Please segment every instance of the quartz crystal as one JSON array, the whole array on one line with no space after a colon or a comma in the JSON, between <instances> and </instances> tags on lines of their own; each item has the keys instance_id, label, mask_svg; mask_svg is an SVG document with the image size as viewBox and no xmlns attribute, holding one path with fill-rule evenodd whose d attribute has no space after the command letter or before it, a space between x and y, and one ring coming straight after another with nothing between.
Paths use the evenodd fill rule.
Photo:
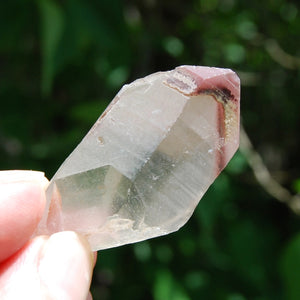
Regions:
<instances>
[{"instance_id":1,"label":"quartz crystal","mask_svg":"<svg viewBox=\"0 0 300 300\"><path fill-rule=\"evenodd\" d=\"M228 69L194 66L181 66L172 71L155 73L123 87L78 146L65 161L52 179L46 192L47 198L46 210L36 234L48 234L65 230L72 230L86 236L93 250L98 250L135 242L166 234L177 230L187 222L204 193L237 150L239 142L239 79L235 73Z\"/></svg>"}]
</instances>

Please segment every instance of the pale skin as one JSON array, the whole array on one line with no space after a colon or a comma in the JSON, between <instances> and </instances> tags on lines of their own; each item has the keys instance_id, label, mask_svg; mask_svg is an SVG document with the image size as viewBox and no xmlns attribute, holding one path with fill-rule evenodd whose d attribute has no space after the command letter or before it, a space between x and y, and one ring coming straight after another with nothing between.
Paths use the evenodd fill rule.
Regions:
<instances>
[{"instance_id":1,"label":"pale skin","mask_svg":"<svg viewBox=\"0 0 300 300\"><path fill-rule=\"evenodd\" d=\"M42 173L27 171L0 171L0 299L8 300L21 299L30 299L34 300L41 299L84 300L93 298L89 292L93 269L97 257L91 250L87 241L76 233L70 231L57 233L50 236L39 236L31 238L42 216L45 205L45 188L48 182Z\"/></svg>"}]
</instances>

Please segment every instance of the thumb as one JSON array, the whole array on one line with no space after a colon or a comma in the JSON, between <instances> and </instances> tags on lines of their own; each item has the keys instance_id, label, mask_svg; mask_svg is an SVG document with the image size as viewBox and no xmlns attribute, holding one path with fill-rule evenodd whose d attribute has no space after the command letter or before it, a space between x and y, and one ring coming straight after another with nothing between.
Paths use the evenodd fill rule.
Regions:
<instances>
[{"instance_id":1,"label":"thumb","mask_svg":"<svg viewBox=\"0 0 300 300\"><path fill-rule=\"evenodd\" d=\"M92 275L94 257L89 245L85 239L74 232L68 231L70 232L63 232L52 235L47 241L42 249L38 268L41 284L44 286L46 294L51 299L86 299L89 291Z\"/></svg>"},{"instance_id":2,"label":"thumb","mask_svg":"<svg viewBox=\"0 0 300 300\"><path fill-rule=\"evenodd\" d=\"M31 299L33 300L44 299L79 300L91 299L89 292L94 262L94 257L86 240L74 232L67 231L54 234L50 237L46 236L39 236L30 241L18 252L0 265L0 299Z\"/></svg>"}]
</instances>

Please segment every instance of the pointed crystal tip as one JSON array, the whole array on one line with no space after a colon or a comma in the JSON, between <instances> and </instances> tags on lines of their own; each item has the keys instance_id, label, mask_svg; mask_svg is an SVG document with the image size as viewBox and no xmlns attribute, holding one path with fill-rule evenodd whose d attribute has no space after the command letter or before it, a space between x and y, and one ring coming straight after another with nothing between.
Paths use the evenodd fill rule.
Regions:
<instances>
[{"instance_id":1,"label":"pointed crystal tip","mask_svg":"<svg viewBox=\"0 0 300 300\"><path fill-rule=\"evenodd\" d=\"M37 234L48 234L64 230L74 230L87 237L93 250L98 250L135 242L176 231L189 219L202 196L231 158L239 146L239 112L240 84L239 79L233 71L227 69L193 66L181 66L172 71L155 73L123 87L81 142L62 165L52 179L47 191L47 206Z\"/></svg>"}]
</instances>

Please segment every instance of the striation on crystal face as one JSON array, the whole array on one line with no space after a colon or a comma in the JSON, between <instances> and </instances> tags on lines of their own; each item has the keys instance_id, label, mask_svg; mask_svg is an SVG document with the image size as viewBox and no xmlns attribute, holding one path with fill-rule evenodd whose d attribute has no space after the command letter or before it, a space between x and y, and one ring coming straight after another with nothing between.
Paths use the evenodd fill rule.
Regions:
<instances>
[{"instance_id":1,"label":"striation on crystal face","mask_svg":"<svg viewBox=\"0 0 300 300\"><path fill-rule=\"evenodd\" d=\"M177 230L187 222L204 193L232 157L239 145L239 109L240 87L239 79L233 71L227 69L193 66L181 66L172 71L155 73L123 87L81 142L62 165L52 179L46 192L47 196L46 209L36 234L50 234L58 231L73 230L87 237L93 250L98 250L135 242L166 234Z\"/></svg>"}]
</instances>

